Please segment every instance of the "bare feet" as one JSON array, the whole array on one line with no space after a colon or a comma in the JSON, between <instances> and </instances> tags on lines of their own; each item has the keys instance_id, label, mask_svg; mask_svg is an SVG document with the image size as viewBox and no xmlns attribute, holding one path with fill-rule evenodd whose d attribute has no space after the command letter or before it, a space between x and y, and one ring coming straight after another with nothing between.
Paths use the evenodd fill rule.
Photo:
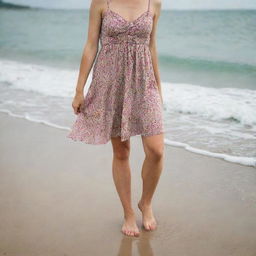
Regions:
<instances>
[{"instance_id":1,"label":"bare feet","mask_svg":"<svg viewBox=\"0 0 256 256\"><path fill-rule=\"evenodd\" d=\"M124 218L124 223L121 230L122 230L123 234L130 236L137 236L135 237L139 236L139 231L138 227L136 223L136 218L134 213L130 214L127 214Z\"/></svg>"},{"instance_id":2,"label":"bare feet","mask_svg":"<svg viewBox=\"0 0 256 256\"><path fill-rule=\"evenodd\" d=\"M156 229L157 225L155 218L153 214L151 205L143 205L139 200L138 207L142 213L142 219L144 228L148 231Z\"/></svg>"}]
</instances>

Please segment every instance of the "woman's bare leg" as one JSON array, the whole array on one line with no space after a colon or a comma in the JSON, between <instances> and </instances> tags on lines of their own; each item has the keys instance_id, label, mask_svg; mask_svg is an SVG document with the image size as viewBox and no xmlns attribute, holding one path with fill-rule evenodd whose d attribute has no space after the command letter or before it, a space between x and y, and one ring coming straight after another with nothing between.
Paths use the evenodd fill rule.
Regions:
<instances>
[{"instance_id":1,"label":"woman's bare leg","mask_svg":"<svg viewBox=\"0 0 256 256\"><path fill-rule=\"evenodd\" d=\"M131 176L129 160L130 150L130 140L125 141L121 142L121 137L112 137L111 140L113 149L113 153L112 172L115 185L123 207L124 213L124 223L122 227L122 232L127 235L132 236L139 236L139 230L136 221L135 213L132 207L131 198Z\"/></svg>"},{"instance_id":2,"label":"woman's bare leg","mask_svg":"<svg viewBox=\"0 0 256 256\"><path fill-rule=\"evenodd\" d=\"M152 198L161 174L163 168L164 148L164 137L163 133L158 135L150 136L141 136L143 144L145 155L145 159L143 163L141 175L143 180L143 186L142 195L140 200L138 206L142 213L143 219L143 225L146 230L154 230L157 225L152 209Z\"/></svg>"}]
</instances>

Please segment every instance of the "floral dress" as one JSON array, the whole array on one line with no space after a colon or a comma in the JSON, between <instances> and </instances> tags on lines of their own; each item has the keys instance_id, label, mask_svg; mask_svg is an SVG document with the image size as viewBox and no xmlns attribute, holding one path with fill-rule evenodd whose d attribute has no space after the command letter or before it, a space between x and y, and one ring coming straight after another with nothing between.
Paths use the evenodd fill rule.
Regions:
<instances>
[{"instance_id":1,"label":"floral dress","mask_svg":"<svg viewBox=\"0 0 256 256\"><path fill-rule=\"evenodd\" d=\"M122 141L128 140L132 136L136 135L149 136L159 134L164 132L163 119L163 109L160 95L155 78L149 46L150 36L153 25L153 16L150 11L150 0L148 0L148 9L133 21L128 21L118 14L110 9L109 4L109 0L107 0L107 8L102 17L100 36L100 44L101 46L93 67L92 80L78 114L76 120L67 136L76 141L82 141L88 144L104 144L108 142L110 138L120 136Z\"/></svg>"}]
</instances>

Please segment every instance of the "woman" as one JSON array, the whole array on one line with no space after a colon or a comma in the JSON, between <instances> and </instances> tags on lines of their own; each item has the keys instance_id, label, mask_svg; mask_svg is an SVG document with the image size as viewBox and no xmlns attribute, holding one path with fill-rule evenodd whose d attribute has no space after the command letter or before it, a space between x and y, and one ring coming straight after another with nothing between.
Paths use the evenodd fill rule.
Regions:
<instances>
[{"instance_id":1,"label":"woman","mask_svg":"<svg viewBox=\"0 0 256 256\"><path fill-rule=\"evenodd\" d=\"M158 182L163 167L164 145L164 132L162 106L163 102L162 97L156 47L156 29L161 7L160 0L102 0L91 0L88 34L80 66L80 70L75 94L72 104L77 119L67 137L90 144L104 144L111 140L113 151L113 164L112 169L114 182L124 210L124 221L121 231L128 236L138 236L139 232L134 211L131 204L131 178L129 162L130 146L130 136L141 135L145 155L145 159L142 168L143 190L138 206L142 214L143 227L147 230L156 230L157 224L152 209L152 198ZM91 83L85 98L83 90L88 76L95 59ZM100 39L101 48L98 54L98 45Z\"/></svg>"}]
</instances>

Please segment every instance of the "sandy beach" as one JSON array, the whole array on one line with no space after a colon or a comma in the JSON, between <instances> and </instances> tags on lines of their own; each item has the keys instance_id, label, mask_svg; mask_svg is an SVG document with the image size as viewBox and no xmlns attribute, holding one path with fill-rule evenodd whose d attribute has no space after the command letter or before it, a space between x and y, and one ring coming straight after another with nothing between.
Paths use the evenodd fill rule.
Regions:
<instances>
[{"instance_id":1,"label":"sandy beach","mask_svg":"<svg viewBox=\"0 0 256 256\"><path fill-rule=\"evenodd\" d=\"M153 202L154 211L158 222L158 229L152 232L141 230L141 215L136 207L137 220L141 231L140 238L125 237L121 232L123 212L113 183L111 167L112 161L112 149L110 143L103 145L90 145L72 141L66 138L67 131L28 121L1 113L0 118L1 165L0 180L0 255L26 256L45 255L53 256L62 255L116 255L165 256L170 255L181 256L185 255L194 256L256 256L256 168L229 163L223 160L200 155L178 148L166 145L164 168ZM141 167L144 157L140 136L131 137L131 157L133 204L135 208L141 192Z\"/></svg>"}]
</instances>

